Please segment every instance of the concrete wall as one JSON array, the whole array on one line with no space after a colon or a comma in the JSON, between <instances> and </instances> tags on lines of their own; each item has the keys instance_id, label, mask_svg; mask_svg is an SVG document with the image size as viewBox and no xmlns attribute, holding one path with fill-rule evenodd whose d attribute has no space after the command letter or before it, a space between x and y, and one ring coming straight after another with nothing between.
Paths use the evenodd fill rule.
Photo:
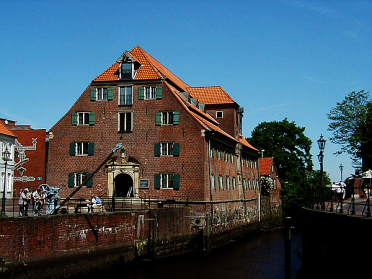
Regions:
<instances>
[{"instance_id":1,"label":"concrete wall","mask_svg":"<svg viewBox=\"0 0 372 279\"><path fill-rule=\"evenodd\" d=\"M360 275L370 273L370 252L372 248L372 243L370 240L372 233L372 219L360 217L344 215L328 212L323 212L304 209L303 216L303 265L298 278L355 278Z\"/></svg>"}]
</instances>

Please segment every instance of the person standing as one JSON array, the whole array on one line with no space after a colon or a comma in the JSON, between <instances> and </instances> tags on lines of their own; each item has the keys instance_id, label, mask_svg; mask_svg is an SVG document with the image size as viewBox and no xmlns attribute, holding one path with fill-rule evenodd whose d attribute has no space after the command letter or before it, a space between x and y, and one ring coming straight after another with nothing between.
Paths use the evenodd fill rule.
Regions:
<instances>
[{"instance_id":1,"label":"person standing","mask_svg":"<svg viewBox=\"0 0 372 279\"><path fill-rule=\"evenodd\" d=\"M28 191L28 188L25 188L21 194L21 198L23 207L23 214L24 216L28 216L28 210L29 204L31 200L31 195Z\"/></svg>"}]
</instances>

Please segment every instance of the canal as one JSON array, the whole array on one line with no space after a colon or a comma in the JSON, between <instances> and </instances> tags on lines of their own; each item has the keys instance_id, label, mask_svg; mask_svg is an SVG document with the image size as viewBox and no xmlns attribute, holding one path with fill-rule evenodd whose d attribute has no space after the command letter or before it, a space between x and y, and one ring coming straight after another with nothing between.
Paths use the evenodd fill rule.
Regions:
<instances>
[{"instance_id":1,"label":"canal","mask_svg":"<svg viewBox=\"0 0 372 279\"><path fill-rule=\"evenodd\" d=\"M201 255L193 253L186 254L175 257L169 257L150 262L143 262L136 264L117 266L104 275L114 279L124 278L127 279L176 279L200 278L223 279L227 278L266 279L285 279L284 250L284 231L278 229L277 231L260 233L248 236L230 244L214 250L208 255ZM296 270L298 270L301 263L297 260L300 247L298 239L295 234L292 240L292 278L295 278Z\"/></svg>"}]
</instances>

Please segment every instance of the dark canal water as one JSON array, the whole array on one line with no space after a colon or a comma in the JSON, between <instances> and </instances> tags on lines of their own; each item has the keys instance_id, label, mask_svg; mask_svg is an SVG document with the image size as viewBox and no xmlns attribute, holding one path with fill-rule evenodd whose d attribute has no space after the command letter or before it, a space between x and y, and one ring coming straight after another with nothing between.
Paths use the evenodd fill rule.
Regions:
<instances>
[{"instance_id":1,"label":"dark canal water","mask_svg":"<svg viewBox=\"0 0 372 279\"><path fill-rule=\"evenodd\" d=\"M284 264L284 231L278 230L278 231L255 234L228 245L212 251L209 255L204 256L195 254L187 254L175 257L169 257L165 259L158 259L154 262L142 262L136 265L117 267L111 270L105 277L117 279L121 278L130 279L181 279L185 278L222 279L228 278L267 279L285 279ZM294 261L292 269L298 269L299 262ZM292 250L294 254L298 254L296 248L292 246ZM294 278L295 273L291 275Z\"/></svg>"}]
</instances>

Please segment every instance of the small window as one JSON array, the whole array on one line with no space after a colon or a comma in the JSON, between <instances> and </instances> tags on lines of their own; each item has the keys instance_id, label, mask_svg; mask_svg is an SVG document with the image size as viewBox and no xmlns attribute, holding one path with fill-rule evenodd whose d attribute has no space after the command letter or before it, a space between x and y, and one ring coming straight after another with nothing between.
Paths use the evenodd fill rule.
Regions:
<instances>
[{"instance_id":1,"label":"small window","mask_svg":"<svg viewBox=\"0 0 372 279\"><path fill-rule=\"evenodd\" d=\"M217 111L216 114L216 118L223 118L223 111Z\"/></svg>"},{"instance_id":2,"label":"small window","mask_svg":"<svg viewBox=\"0 0 372 279\"><path fill-rule=\"evenodd\" d=\"M98 88L100 87L96 88L91 88L90 95L91 102L92 101L96 101L96 100L100 101L107 100L112 100L113 98L113 88L107 87Z\"/></svg>"},{"instance_id":3,"label":"small window","mask_svg":"<svg viewBox=\"0 0 372 279\"><path fill-rule=\"evenodd\" d=\"M125 62L121 64L120 78L123 79L132 79L132 65L134 64L130 63L125 63Z\"/></svg>"},{"instance_id":4,"label":"small window","mask_svg":"<svg viewBox=\"0 0 372 279\"><path fill-rule=\"evenodd\" d=\"M173 111L167 111L163 112L160 112L156 113L155 118L155 125L177 125L180 123L180 119L179 112Z\"/></svg>"},{"instance_id":5,"label":"small window","mask_svg":"<svg viewBox=\"0 0 372 279\"><path fill-rule=\"evenodd\" d=\"M80 126L87 125L94 125L95 123L95 113L93 112L78 112L72 114L72 125L82 125Z\"/></svg>"},{"instance_id":6,"label":"small window","mask_svg":"<svg viewBox=\"0 0 372 279\"><path fill-rule=\"evenodd\" d=\"M163 173L159 174L156 174L155 177L155 184L154 188L157 189L173 189L178 190L180 187L180 176L179 174L167 173Z\"/></svg>"},{"instance_id":7,"label":"small window","mask_svg":"<svg viewBox=\"0 0 372 279\"><path fill-rule=\"evenodd\" d=\"M68 183L69 187L77 187L83 184L83 183L87 178L90 174L88 173L71 173L69 174ZM82 186L92 187L92 178L91 178L85 183L87 184Z\"/></svg>"},{"instance_id":8,"label":"small window","mask_svg":"<svg viewBox=\"0 0 372 279\"><path fill-rule=\"evenodd\" d=\"M108 98L108 88L97 88L97 100L107 100Z\"/></svg>"},{"instance_id":9,"label":"small window","mask_svg":"<svg viewBox=\"0 0 372 279\"><path fill-rule=\"evenodd\" d=\"M230 190L230 179L227 175L226 180L226 189L229 190Z\"/></svg>"},{"instance_id":10,"label":"small window","mask_svg":"<svg viewBox=\"0 0 372 279\"><path fill-rule=\"evenodd\" d=\"M232 184L233 190L236 190L236 180L234 176L232 179Z\"/></svg>"},{"instance_id":11,"label":"small window","mask_svg":"<svg viewBox=\"0 0 372 279\"><path fill-rule=\"evenodd\" d=\"M118 121L119 119L118 126L118 131L121 133L128 132L132 132L132 123L133 125L132 118L132 112L119 112L118 115Z\"/></svg>"},{"instance_id":12,"label":"small window","mask_svg":"<svg viewBox=\"0 0 372 279\"><path fill-rule=\"evenodd\" d=\"M119 94L119 105L131 105L133 104L132 87L130 86L126 86L128 87L120 87Z\"/></svg>"},{"instance_id":13,"label":"small window","mask_svg":"<svg viewBox=\"0 0 372 279\"><path fill-rule=\"evenodd\" d=\"M220 174L219 177L219 187L221 190L224 189L223 182L223 178Z\"/></svg>"},{"instance_id":14,"label":"small window","mask_svg":"<svg viewBox=\"0 0 372 279\"><path fill-rule=\"evenodd\" d=\"M75 142L70 144L70 155L75 156L85 156L89 155L90 156L94 155L94 143L86 142Z\"/></svg>"}]
</instances>

